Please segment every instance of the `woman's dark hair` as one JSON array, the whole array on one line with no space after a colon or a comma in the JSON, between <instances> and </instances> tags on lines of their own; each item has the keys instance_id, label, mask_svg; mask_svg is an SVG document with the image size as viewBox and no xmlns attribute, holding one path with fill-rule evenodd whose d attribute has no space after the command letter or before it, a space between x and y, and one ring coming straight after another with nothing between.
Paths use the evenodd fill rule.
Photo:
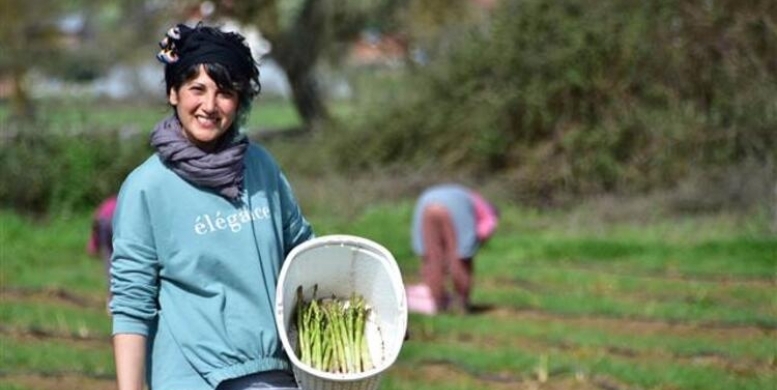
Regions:
<instances>
[{"instance_id":1,"label":"woman's dark hair","mask_svg":"<svg viewBox=\"0 0 777 390\"><path fill-rule=\"evenodd\" d=\"M201 23L193 28L181 24L169 30L165 38L160 44L162 50L156 57L165 64L165 75L166 91L168 95L173 89L178 90L184 83L197 77L201 68L212 78L219 88L237 93L239 102L236 123L242 126L250 110L252 101L260 92L259 72L250 50L244 41L244 37L236 33L222 31L215 27L206 26Z\"/></svg>"}]
</instances>

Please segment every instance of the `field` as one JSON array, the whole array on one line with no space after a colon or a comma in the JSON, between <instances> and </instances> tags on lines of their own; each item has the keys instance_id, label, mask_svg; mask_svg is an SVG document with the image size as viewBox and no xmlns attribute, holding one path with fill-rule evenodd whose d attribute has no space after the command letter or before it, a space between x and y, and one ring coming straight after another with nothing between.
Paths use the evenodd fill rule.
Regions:
<instances>
[{"instance_id":1,"label":"field","mask_svg":"<svg viewBox=\"0 0 777 390\"><path fill-rule=\"evenodd\" d=\"M383 376L381 390L515 389L520 390L777 390L777 23L777 1L618 2L517 0L494 2L342 2L262 1L241 9L239 20L274 23L266 37L274 40L272 57L303 78L293 85L308 91L319 88L329 115L323 125L304 123L292 103L279 96L261 95L243 130L277 156L317 234L357 234L377 241L394 253L407 284L418 282L419 261L410 251L409 228L414 197L431 182L455 180L478 184L499 203L503 218L497 234L475 260L474 314L410 315L408 337L397 361ZM58 97L34 86L53 77L84 81L105 71L128 69L148 42L132 42L151 33L169 5L194 1L50 1L45 9L36 2L3 0L5 23L0 29L0 317L0 390L106 390L115 388L110 317L106 309L107 284L102 262L86 253L91 206L115 189L131 168L147 157L149 130L171 111L160 84L159 94L117 101L66 87ZM365 27L399 43L406 61L396 61L392 49L385 65L359 65L344 37ZM306 55L286 54L285 37L307 37L294 40ZM491 11L468 12L465 3L501 3ZM86 30L58 38L55 32L78 24Z\"/></svg>"},{"instance_id":2,"label":"field","mask_svg":"<svg viewBox=\"0 0 777 390\"><path fill-rule=\"evenodd\" d=\"M777 238L771 211L682 214L670 208L660 199L604 200L589 201L567 210L535 210L508 203L502 206L503 219L496 236L477 257L473 315L409 316L409 336L395 365L383 376L381 390L490 389L663 389L768 389L777 381ZM106 283L101 262L84 252L91 220L88 211L65 212L35 219L0 209L0 390L115 389L109 318L105 308ZM318 146L292 141L274 143L269 147L287 170L303 207L319 235L341 233L360 235L382 243L396 256L407 284L417 282L418 262L410 252L408 232L413 198L422 180L404 175L366 178L342 177L315 169L327 156L299 150ZM84 128L114 128L116 123L134 123L129 133L149 128L162 115L162 109L112 107L110 115L95 116L65 103L47 106L49 132L77 135ZM257 112L258 122L274 129L295 126L297 120L286 106L269 102ZM493 192L505 191L495 183Z\"/></svg>"},{"instance_id":3,"label":"field","mask_svg":"<svg viewBox=\"0 0 777 390\"><path fill-rule=\"evenodd\" d=\"M409 316L409 335L398 360L383 376L381 390L488 389L726 389L769 389L777 382L777 239L768 229L768 219L758 215L739 216L724 214L687 216L655 215L648 212L618 214L609 204L588 204L568 211L540 211L511 206L503 208L503 220L497 235L477 258L474 302L478 311L472 315ZM87 256L84 249L90 225L88 213L60 215L44 220L31 220L6 211L0 214L0 390L33 390L64 389L102 390L114 388L109 319L105 309L105 283L101 261ZM393 252L408 284L417 281L417 261L409 251L407 233L412 203L407 198L375 203L355 215L344 217L320 207L310 207L309 217L320 235L332 233L358 234L381 242ZM309 187L301 185L301 198Z\"/></svg>"}]
</instances>

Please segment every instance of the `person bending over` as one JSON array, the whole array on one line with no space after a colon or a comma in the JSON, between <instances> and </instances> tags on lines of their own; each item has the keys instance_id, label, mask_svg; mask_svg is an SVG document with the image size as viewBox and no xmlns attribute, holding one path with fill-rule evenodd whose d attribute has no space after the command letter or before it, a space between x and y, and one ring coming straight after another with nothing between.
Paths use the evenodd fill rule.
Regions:
<instances>
[{"instance_id":1,"label":"person bending over","mask_svg":"<svg viewBox=\"0 0 777 390\"><path fill-rule=\"evenodd\" d=\"M470 297L473 283L474 258L481 246L494 234L498 221L498 212L495 206L482 197L478 192L459 184L444 184L431 187L422 192L415 205L411 231L413 251L422 259L421 271L422 285L410 287L408 293L408 302L410 310L431 314L448 310L460 312L469 312L471 308ZM448 292L447 284L448 276L452 285L452 294Z\"/></svg>"}]
</instances>

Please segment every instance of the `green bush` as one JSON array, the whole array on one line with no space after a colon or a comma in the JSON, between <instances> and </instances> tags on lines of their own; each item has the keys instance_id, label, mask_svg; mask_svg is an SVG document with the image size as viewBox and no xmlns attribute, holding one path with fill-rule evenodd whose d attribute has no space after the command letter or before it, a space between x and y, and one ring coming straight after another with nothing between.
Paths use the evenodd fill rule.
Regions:
<instances>
[{"instance_id":1,"label":"green bush","mask_svg":"<svg viewBox=\"0 0 777 390\"><path fill-rule=\"evenodd\" d=\"M92 208L108 195L117 192L125 176L150 153L146 140L141 137L123 138L118 131L100 131L84 132L78 135L55 133L27 125L16 128L12 135L0 143L0 163L4 168L0 173L0 202L4 208L11 208L28 213L41 214L51 211L64 212Z\"/></svg>"},{"instance_id":2,"label":"green bush","mask_svg":"<svg viewBox=\"0 0 777 390\"><path fill-rule=\"evenodd\" d=\"M340 167L354 170L387 165L425 166L504 175L521 188L542 195L559 192L579 194L649 190L673 185L688 175L688 167L736 165L746 161L772 162L777 155L777 102L777 38L774 9L767 0L707 2L700 1L628 2L583 0L503 0L490 25L456 37L457 44L448 55L416 70L407 78L400 94L395 91L373 106L334 141Z\"/></svg>"}]
</instances>

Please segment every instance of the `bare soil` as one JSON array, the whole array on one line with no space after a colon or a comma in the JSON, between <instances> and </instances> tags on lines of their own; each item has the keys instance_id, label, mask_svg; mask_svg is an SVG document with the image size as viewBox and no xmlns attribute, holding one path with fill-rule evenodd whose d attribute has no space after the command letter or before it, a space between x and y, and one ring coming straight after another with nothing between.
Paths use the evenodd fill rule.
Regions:
<instances>
[{"instance_id":1,"label":"bare soil","mask_svg":"<svg viewBox=\"0 0 777 390\"><path fill-rule=\"evenodd\" d=\"M533 389L552 390L575 389L581 390L596 389L618 390L630 388L612 378L591 376L578 372L520 373L498 372L486 373L476 372L454 361L436 360L410 364L399 362L392 368L393 374L405 378L416 378L420 381L431 381L476 389ZM694 324L644 320L564 316L538 311L482 306L476 315L513 323L540 322L576 327L596 328L612 334L627 334L638 338L657 335L702 337L723 342L736 339L777 337L777 330L760 328L755 326L717 326L713 324ZM720 354L671 355L658 351L644 351L611 348L597 353L610 355L637 361L659 361L674 360L680 363L709 366L734 373L750 375L775 371L775 362L738 359ZM0 382L36 390L55 390L67 389L100 390L115 389L113 375L75 372L40 372L8 373L0 370ZM109 340L105 336L64 334L36 329L20 329L2 325L0 332L3 336L25 342L47 339L72 344L81 348L110 348ZM549 346L547 341L518 337L502 338L477 336L464 333L457 335L456 343L472 343L473 349L487 350L492 346L509 346L522 350L580 349L580 346L559 344ZM25 291L3 291L4 300L21 301L40 304L59 304L95 308L103 304L97 299L85 298L55 290ZM434 336L420 331L412 333L409 341L434 341ZM580 350L579 353L592 352Z\"/></svg>"}]
</instances>

